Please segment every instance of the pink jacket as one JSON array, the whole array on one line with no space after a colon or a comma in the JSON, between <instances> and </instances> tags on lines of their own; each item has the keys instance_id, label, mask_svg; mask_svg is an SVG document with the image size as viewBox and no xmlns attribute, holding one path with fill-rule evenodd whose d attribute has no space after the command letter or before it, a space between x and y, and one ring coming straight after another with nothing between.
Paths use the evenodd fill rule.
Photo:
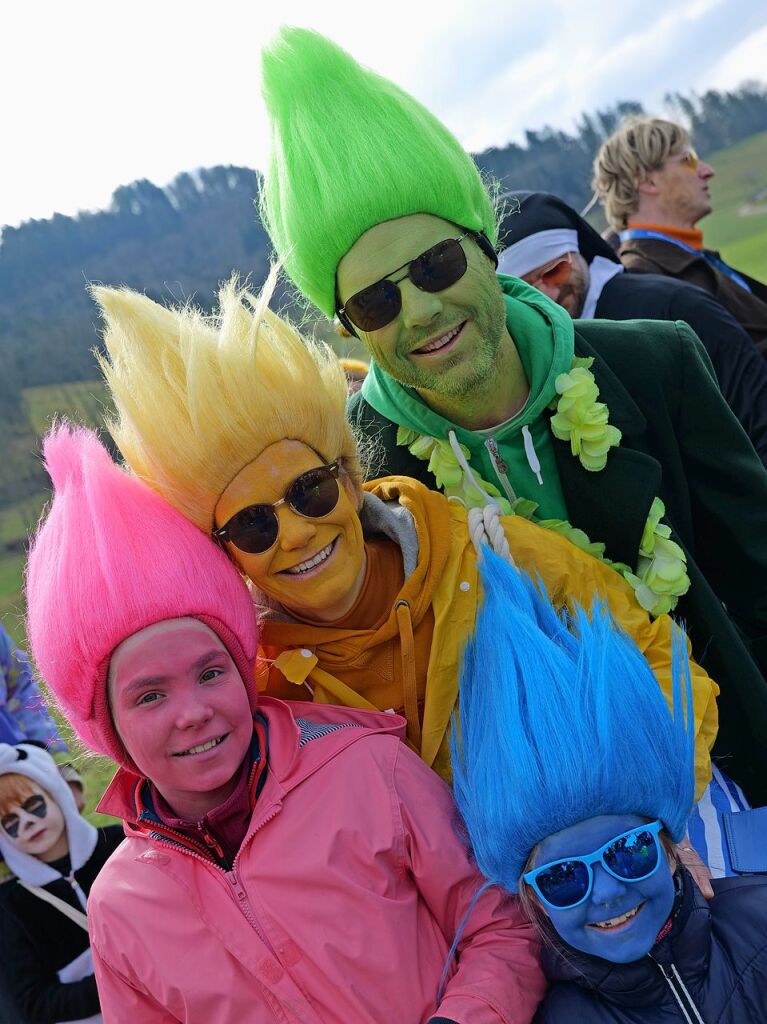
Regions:
<instances>
[{"instance_id":1,"label":"pink jacket","mask_svg":"<svg viewBox=\"0 0 767 1024\"><path fill-rule=\"evenodd\" d=\"M264 697L260 707L269 728L269 772L233 870L229 873L197 855L136 830L134 798L137 777L120 770L98 808L125 819L127 839L107 863L90 892L89 913L92 949L105 1024L150 1024L180 1021L192 1024L297 1024L425 1024L434 1014L464 1024L520 1024L531 1020L544 989L535 934L515 903L491 889L482 894L470 916L440 1005L435 1005L438 984L449 946L481 882L454 830L454 806L447 786L401 742L405 722L394 715L317 705L292 705Z\"/></svg>"}]
</instances>

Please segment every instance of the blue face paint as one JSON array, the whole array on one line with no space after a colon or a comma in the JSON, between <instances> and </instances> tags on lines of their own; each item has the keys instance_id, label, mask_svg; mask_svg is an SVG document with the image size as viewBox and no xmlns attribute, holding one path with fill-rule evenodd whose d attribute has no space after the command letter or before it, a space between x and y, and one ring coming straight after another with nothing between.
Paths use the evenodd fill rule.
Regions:
<instances>
[{"instance_id":1,"label":"blue face paint","mask_svg":"<svg viewBox=\"0 0 767 1024\"><path fill-rule=\"evenodd\" d=\"M666 857L662 853L662 861L656 872L644 881L624 882L613 877L598 863L593 865L594 883L589 898L578 906L567 910L544 909L560 937L575 949L617 963L628 963L642 958L652 949L659 933L669 917L674 901L674 887L672 873ZM534 866L559 859L589 854L598 849L614 837L647 822L646 818L634 815L606 815L591 818L549 836L540 843ZM624 922L600 928L595 925L619 918L630 911L638 911Z\"/></svg>"}]
</instances>

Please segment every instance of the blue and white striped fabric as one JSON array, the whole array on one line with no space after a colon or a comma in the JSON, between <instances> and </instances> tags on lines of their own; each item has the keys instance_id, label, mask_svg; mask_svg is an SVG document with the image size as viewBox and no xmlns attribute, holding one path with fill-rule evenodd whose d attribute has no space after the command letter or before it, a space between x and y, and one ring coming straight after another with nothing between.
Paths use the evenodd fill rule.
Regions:
<instances>
[{"instance_id":1,"label":"blue and white striped fabric","mask_svg":"<svg viewBox=\"0 0 767 1024\"><path fill-rule=\"evenodd\" d=\"M337 724L321 724L302 717L296 717L295 721L300 730L299 744L299 748L303 748L307 743L346 728L360 728L357 724L352 722Z\"/></svg>"},{"instance_id":2,"label":"blue and white striped fabric","mask_svg":"<svg viewBox=\"0 0 767 1024\"><path fill-rule=\"evenodd\" d=\"M722 815L726 812L733 813L751 809L748 801L738 785L731 780L714 765L712 769L713 774L711 782L693 811L688 821L688 832L691 843L711 872L712 877L716 878L732 876L736 874L732 866L723 826Z\"/></svg>"}]
</instances>

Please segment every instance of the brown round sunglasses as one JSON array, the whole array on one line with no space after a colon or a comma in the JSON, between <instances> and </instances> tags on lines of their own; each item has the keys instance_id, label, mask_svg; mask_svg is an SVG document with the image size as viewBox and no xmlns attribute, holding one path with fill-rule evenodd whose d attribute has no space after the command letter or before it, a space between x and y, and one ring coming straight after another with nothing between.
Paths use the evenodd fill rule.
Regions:
<instances>
[{"instance_id":1,"label":"brown round sunglasses","mask_svg":"<svg viewBox=\"0 0 767 1024\"><path fill-rule=\"evenodd\" d=\"M336 462L309 470L295 479L286 492L283 498L272 504L255 504L247 506L236 513L221 527L213 532L213 537L221 543L231 543L241 551L248 554L264 553L276 543L279 533L279 521L275 511L285 503L296 513L306 518L317 519L330 514L338 503L340 492L338 478L340 464Z\"/></svg>"}]
</instances>

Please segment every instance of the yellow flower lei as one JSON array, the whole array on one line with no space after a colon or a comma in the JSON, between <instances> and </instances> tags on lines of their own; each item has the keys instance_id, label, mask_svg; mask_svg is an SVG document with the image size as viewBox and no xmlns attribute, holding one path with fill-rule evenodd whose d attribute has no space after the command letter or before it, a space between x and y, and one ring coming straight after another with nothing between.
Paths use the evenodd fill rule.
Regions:
<instances>
[{"instance_id":1,"label":"yellow flower lei","mask_svg":"<svg viewBox=\"0 0 767 1024\"><path fill-rule=\"evenodd\" d=\"M504 515L518 515L565 537L582 550L613 568L632 586L639 604L653 616L670 612L690 586L684 550L671 539L671 528L661 521L665 513L664 503L657 495L653 500L640 543L637 570L606 557L604 543L591 541L585 532L565 520L536 518L537 502L518 497L512 504L506 500L495 486L474 473L477 487L469 480L447 440L430 437L400 426L397 433L397 443L406 447L416 458L428 462L428 468L447 497L460 500L467 508L482 507L489 497L496 501ZM609 450L620 443L621 432L608 422L608 408L598 400L599 390L590 368L594 360L575 357L570 371L557 377L554 385L559 396L551 403L555 413L551 420L552 433L560 440L569 440L572 453L588 471L598 472L605 467ZM470 451L461 444L461 450L468 463Z\"/></svg>"}]
</instances>

